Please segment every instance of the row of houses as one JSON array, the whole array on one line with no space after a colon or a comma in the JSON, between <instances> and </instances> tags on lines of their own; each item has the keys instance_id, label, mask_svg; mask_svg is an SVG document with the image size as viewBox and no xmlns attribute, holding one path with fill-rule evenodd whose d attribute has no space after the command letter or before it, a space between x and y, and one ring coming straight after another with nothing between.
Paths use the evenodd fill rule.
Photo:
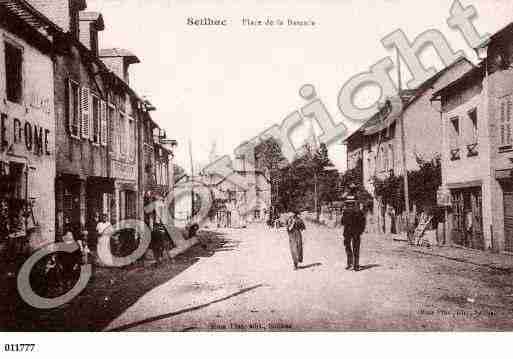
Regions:
<instances>
[{"instance_id":1,"label":"row of houses","mask_svg":"<svg viewBox=\"0 0 513 359\"><path fill-rule=\"evenodd\" d=\"M452 243L478 249L491 249L497 251L513 252L513 137L511 130L513 111L513 68L511 64L513 57L513 24L510 24L489 38L487 42L475 49L480 61L476 66L465 58L461 58L435 75L417 88L400 92L404 107L400 116L391 115L391 111L385 106L354 133L345 140L348 156L347 169L358 168L363 172L363 186L373 195L375 178L385 178L393 174L403 174L405 168L410 172L418 169L418 157L428 160L438 157L441 162L442 175L440 193L446 193L448 209L443 235ZM375 231L389 231L386 218L390 208L385 208L383 199L374 196L374 208L371 218ZM399 119L402 115L402 127ZM409 203L412 209L415 203Z\"/></svg>"},{"instance_id":2,"label":"row of houses","mask_svg":"<svg viewBox=\"0 0 513 359\"><path fill-rule=\"evenodd\" d=\"M129 68L140 61L135 54L123 49L99 49L98 34L106 28L101 13L87 11L86 0L0 0L0 164L0 247L3 253L17 253L29 242L32 247L55 241L62 235L64 224L70 223L77 235L94 235L95 224L100 214L106 214L113 223L126 219L144 219L151 221L151 214L144 214L144 205L150 201L167 196L173 187L173 151L176 141L167 140L165 133L152 118L151 113L155 108L147 99L140 96L130 87Z\"/></svg>"},{"instance_id":3,"label":"row of houses","mask_svg":"<svg viewBox=\"0 0 513 359\"><path fill-rule=\"evenodd\" d=\"M271 207L271 185L269 171L258 165L258 154L255 154L255 158L251 161L243 156L235 157L233 162L233 175L225 176L206 168L202 169L198 175L194 176L193 182L207 189L212 196L213 203L208 215L208 220L213 227L224 227L241 228L250 223L266 221ZM185 196L178 198L175 204L176 218L186 219L190 218L192 210L191 196ZM175 183L177 188L188 185L191 181L190 175L185 175ZM213 163L219 158L214 154L210 154L209 163ZM200 204L201 199L196 197L195 202ZM237 180L233 180L233 176L237 176Z\"/></svg>"}]
</instances>

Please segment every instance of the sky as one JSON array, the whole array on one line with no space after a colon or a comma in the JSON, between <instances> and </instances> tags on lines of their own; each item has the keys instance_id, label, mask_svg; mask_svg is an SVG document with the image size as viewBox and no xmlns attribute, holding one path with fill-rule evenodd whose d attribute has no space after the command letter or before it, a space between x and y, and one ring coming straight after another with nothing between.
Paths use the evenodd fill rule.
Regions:
<instances>
[{"instance_id":1,"label":"sky","mask_svg":"<svg viewBox=\"0 0 513 359\"><path fill-rule=\"evenodd\" d=\"M426 30L437 29L445 35L454 50L463 50L471 61L476 62L475 55L458 32L450 29L446 23L452 3L448 0L414 1L410 0L197 0L88 0L88 10L101 11L107 28L100 35L101 48L117 47L129 49L140 58L141 63L131 66L130 83L140 95L148 96L157 109L151 116L167 131L168 138L177 139L176 163L189 170L189 140L196 168L207 163L214 143L217 155L231 154L239 144L256 136L306 104L298 93L303 84L312 84L336 123L344 120L336 104L339 91L352 76L368 70L371 65L388 56L395 60L395 54L382 46L380 40L395 29L402 29L410 41ZM494 33L513 20L513 2L509 0L461 0L463 6L475 5L478 15L473 22L480 33ZM276 18L314 21L316 26L250 27L242 25L242 18L257 19ZM227 19L228 27L187 26L187 17L201 18L206 17ZM330 158L337 168L344 171L346 160L344 147L340 142L329 146ZM367 88L356 97L357 106L369 106L380 96L376 88ZM420 55L425 65L441 69L442 63L430 47ZM410 77L405 66L402 66L403 83ZM299 144L304 133L300 131L295 144Z\"/></svg>"}]
</instances>

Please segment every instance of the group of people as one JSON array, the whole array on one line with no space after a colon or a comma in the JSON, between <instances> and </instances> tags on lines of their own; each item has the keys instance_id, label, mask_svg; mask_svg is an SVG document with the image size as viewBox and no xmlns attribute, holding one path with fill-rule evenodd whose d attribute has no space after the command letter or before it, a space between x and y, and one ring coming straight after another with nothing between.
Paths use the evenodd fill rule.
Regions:
<instances>
[{"instance_id":1,"label":"group of people","mask_svg":"<svg viewBox=\"0 0 513 359\"><path fill-rule=\"evenodd\" d=\"M344 244L347 257L347 263L346 270L360 271L360 263L359 265L361 236L365 230L366 221L364 212L361 209L353 196L348 196L345 202L345 206L340 223L344 227L343 232ZM286 227L289 237L289 241L294 270L298 269L299 263L303 263L303 244L302 233L306 228L304 221L301 219L299 210L295 210L293 214L287 221Z\"/></svg>"}]
</instances>

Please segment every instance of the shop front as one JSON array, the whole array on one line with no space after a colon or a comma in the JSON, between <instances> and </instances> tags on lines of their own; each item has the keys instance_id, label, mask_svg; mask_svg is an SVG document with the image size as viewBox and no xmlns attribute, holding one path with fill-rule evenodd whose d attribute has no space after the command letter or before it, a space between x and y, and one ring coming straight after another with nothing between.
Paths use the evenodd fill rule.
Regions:
<instances>
[{"instance_id":1,"label":"shop front","mask_svg":"<svg viewBox=\"0 0 513 359\"><path fill-rule=\"evenodd\" d=\"M504 251L508 252L513 253L513 169L507 169L503 170L496 170L496 178L499 182L502 190L503 201L504 225Z\"/></svg>"},{"instance_id":2,"label":"shop front","mask_svg":"<svg viewBox=\"0 0 513 359\"><path fill-rule=\"evenodd\" d=\"M462 246L481 250L485 249L485 245L483 231L483 217L482 194L481 186L469 186L471 187L451 188L452 217L451 230L451 238L453 243Z\"/></svg>"},{"instance_id":3,"label":"shop front","mask_svg":"<svg viewBox=\"0 0 513 359\"><path fill-rule=\"evenodd\" d=\"M114 181L114 198L111 214L112 222L115 222L128 219L139 219L138 213L139 209L138 201L137 169L135 164L112 160L111 175Z\"/></svg>"},{"instance_id":4,"label":"shop front","mask_svg":"<svg viewBox=\"0 0 513 359\"><path fill-rule=\"evenodd\" d=\"M11 261L20 257L22 253L27 253L55 240L54 223L54 198L53 193L55 176L54 133L53 110L50 105L53 101L42 107L18 104L7 101L0 104L0 252L3 260ZM47 95L46 99L51 100L52 95L47 85Z\"/></svg>"}]
</instances>

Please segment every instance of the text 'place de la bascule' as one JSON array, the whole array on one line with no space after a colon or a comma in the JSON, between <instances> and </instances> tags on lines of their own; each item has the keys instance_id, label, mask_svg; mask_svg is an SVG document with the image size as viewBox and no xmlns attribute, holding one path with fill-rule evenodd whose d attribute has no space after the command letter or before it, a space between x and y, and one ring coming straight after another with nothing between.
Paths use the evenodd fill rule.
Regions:
<instances>
[{"instance_id":1,"label":"text 'place de la bascule'","mask_svg":"<svg viewBox=\"0 0 513 359\"><path fill-rule=\"evenodd\" d=\"M64 226L71 226L74 236L87 239L95 233L94 227L103 213L114 223L124 219L144 219L150 222L152 214L144 214L144 204L164 198L172 191L173 175L173 151L176 141L165 140L165 132L152 119L150 114L155 108L148 100L140 96L130 87L129 66L140 62L136 55L124 49L99 49L98 33L106 28L101 13L86 11L86 0L30 0L1 0L0 6L0 149L0 250L3 258L17 259L28 247L33 250L62 237Z\"/></svg>"}]
</instances>

